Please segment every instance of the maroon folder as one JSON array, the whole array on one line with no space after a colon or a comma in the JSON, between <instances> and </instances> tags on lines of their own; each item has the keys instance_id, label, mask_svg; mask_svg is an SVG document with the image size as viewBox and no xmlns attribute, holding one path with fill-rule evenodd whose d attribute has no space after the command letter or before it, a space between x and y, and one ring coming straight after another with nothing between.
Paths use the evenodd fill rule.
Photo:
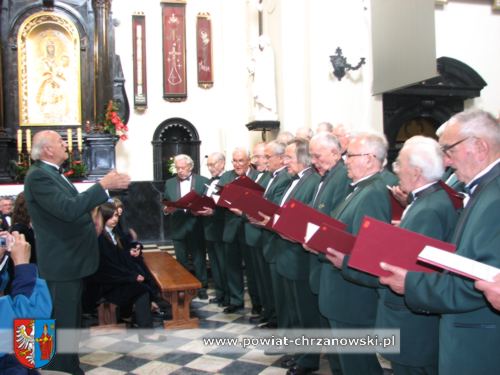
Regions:
<instances>
[{"instance_id":1,"label":"maroon folder","mask_svg":"<svg viewBox=\"0 0 500 375\"><path fill-rule=\"evenodd\" d=\"M202 197L196 192L197 191L192 190L191 191L176 201L169 201L165 199L162 200L163 204L169 207L174 207L182 209L190 209L194 201L200 198Z\"/></svg>"},{"instance_id":2,"label":"maroon folder","mask_svg":"<svg viewBox=\"0 0 500 375\"><path fill-rule=\"evenodd\" d=\"M219 188L219 193L222 193L227 187L232 186L236 186L245 188L254 191L263 195L265 188L260 185L245 175L244 175L236 178L236 179L229 183L223 186L218 186Z\"/></svg>"},{"instance_id":3,"label":"maroon folder","mask_svg":"<svg viewBox=\"0 0 500 375\"><path fill-rule=\"evenodd\" d=\"M239 209L248 216L260 221L264 219L259 214L261 211L265 216L270 216L272 221L273 216L281 207L264 198L260 195L250 190L246 190L233 204L233 206Z\"/></svg>"},{"instance_id":4,"label":"maroon folder","mask_svg":"<svg viewBox=\"0 0 500 375\"><path fill-rule=\"evenodd\" d=\"M309 240L305 244L314 250L322 253L329 254L326 248L332 248L345 254L350 254L355 242L356 237L350 233L327 224L322 224Z\"/></svg>"},{"instance_id":5,"label":"maroon folder","mask_svg":"<svg viewBox=\"0 0 500 375\"><path fill-rule=\"evenodd\" d=\"M391 205L392 215L392 220L395 221L400 221L402 217L402 215L405 209L401 204L394 196L392 192L388 187Z\"/></svg>"},{"instance_id":6,"label":"maroon folder","mask_svg":"<svg viewBox=\"0 0 500 375\"><path fill-rule=\"evenodd\" d=\"M192 205L188 208L193 212L196 212L205 210L205 206L206 207L213 209L217 206L216 205L214 201L211 197L203 196L199 196L199 198L193 201Z\"/></svg>"},{"instance_id":7,"label":"maroon folder","mask_svg":"<svg viewBox=\"0 0 500 375\"><path fill-rule=\"evenodd\" d=\"M418 255L426 245L433 246L448 251L455 252L455 245L432 238L427 236L394 226L366 216L363 221L348 263L350 267L363 271L376 276L389 276L391 273L380 268L380 262L385 262L411 271L430 272L435 271L435 268L424 265L418 261Z\"/></svg>"},{"instance_id":8,"label":"maroon folder","mask_svg":"<svg viewBox=\"0 0 500 375\"><path fill-rule=\"evenodd\" d=\"M342 230L346 228L345 224L328 216L305 204L299 201L292 199L282 207L279 212L279 218L272 226L273 230L284 236L300 243L304 243L308 223L312 223L319 226L325 223Z\"/></svg>"},{"instance_id":9,"label":"maroon folder","mask_svg":"<svg viewBox=\"0 0 500 375\"><path fill-rule=\"evenodd\" d=\"M463 195L456 191L441 180L440 179L439 183L441 187L445 190L449 197L455 209L458 209L463 208L463 203L464 195Z\"/></svg>"},{"instance_id":10,"label":"maroon folder","mask_svg":"<svg viewBox=\"0 0 500 375\"><path fill-rule=\"evenodd\" d=\"M236 184L231 183L224 186L224 188L220 194L220 198L217 202L217 205L222 207L229 208L239 208L234 203L244 196L245 192L249 191L249 189ZM259 194L257 191L252 194Z\"/></svg>"}]
</instances>

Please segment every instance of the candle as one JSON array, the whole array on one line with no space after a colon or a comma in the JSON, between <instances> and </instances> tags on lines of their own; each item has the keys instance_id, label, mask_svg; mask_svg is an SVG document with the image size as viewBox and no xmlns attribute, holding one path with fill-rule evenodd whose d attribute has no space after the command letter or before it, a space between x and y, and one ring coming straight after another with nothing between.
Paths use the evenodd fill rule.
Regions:
<instances>
[{"instance_id":1,"label":"candle","mask_svg":"<svg viewBox=\"0 0 500 375\"><path fill-rule=\"evenodd\" d=\"M72 129L67 129L67 142L68 150L71 154L72 150Z\"/></svg>"},{"instance_id":2,"label":"candle","mask_svg":"<svg viewBox=\"0 0 500 375\"><path fill-rule=\"evenodd\" d=\"M79 128L77 128L77 143L78 151L81 152L82 152L82 130L79 126Z\"/></svg>"},{"instance_id":3,"label":"candle","mask_svg":"<svg viewBox=\"0 0 500 375\"><path fill-rule=\"evenodd\" d=\"M31 151L31 131L32 130L28 129L26 131L26 148L28 153L32 152Z\"/></svg>"},{"instance_id":4,"label":"candle","mask_svg":"<svg viewBox=\"0 0 500 375\"><path fill-rule=\"evenodd\" d=\"M22 151L22 131L20 128L17 132L17 149L18 153L21 153Z\"/></svg>"}]
</instances>

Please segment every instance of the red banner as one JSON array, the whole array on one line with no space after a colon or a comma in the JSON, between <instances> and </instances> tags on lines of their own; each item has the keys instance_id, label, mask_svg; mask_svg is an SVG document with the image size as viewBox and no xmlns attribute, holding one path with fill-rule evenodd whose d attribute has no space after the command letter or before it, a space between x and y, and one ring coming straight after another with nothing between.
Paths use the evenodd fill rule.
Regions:
<instances>
[{"instance_id":1,"label":"red banner","mask_svg":"<svg viewBox=\"0 0 500 375\"><path fill-rule=\"evenodd\" d=\"M198 86L204 88L209 88L213 86L212 48L211 15L207 13L199 13L197 16L197 28L196 26L197 34L197 62L198 82Z\"/></svg>"},{"instance_id":2,"label":"red banner","mask_svg":"<svg viewBox=\"0 0 500 375\"><path fill-rule=\"evenodd\" d=\"M163 43L163 73L164 91L163 98L169 101L184 101L187 97L186 66L185 27L185 3L162 3Z\"/></svg>"},{"instance_id":3,"label":"red banner","mask_svg":"<svg viewBox=\"0 0 500 375\"><path fill-rule=\"evenodd\" d=\"M132 16L133 55L134 99L134 107L137 109L145 109L147 106L147 94L146 53L146 33L145 16L141 13L137 13Z\"/></svg>"}]
</instances>

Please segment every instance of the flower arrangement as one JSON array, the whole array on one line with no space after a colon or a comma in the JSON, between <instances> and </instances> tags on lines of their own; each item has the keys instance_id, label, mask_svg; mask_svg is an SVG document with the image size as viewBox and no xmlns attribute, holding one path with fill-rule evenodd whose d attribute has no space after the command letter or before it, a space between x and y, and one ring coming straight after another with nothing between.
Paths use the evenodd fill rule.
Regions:
<instances>
[{"instance_id":1,"label":"flower arrangement","mask_svg":"<svg viewBox=\"0 0 500 375\"><path fill-rule=\"evenodd\" d=\"M103 133L107 133L120 136L120 140L127 140L128 136L127 135L128 129L127 125L123 123L118 113L118 108L116 104L111 100L108 103L102 124L97 124L95 131Z\"/></svg>"},{"instance_id":2,"label":"flower arrangement","mask_svg":"<svg viewBox=\"0 0 500 375\"><path fill-rule=\"evenodd\" d=\"M172 157L170 157L167 162L167 170L169 174L173 176L173 175L177 174L177 171L175 165L174 158Z\"/></svg>"},{"instance_id":3,"label":"flower arrangement","mask_svg":"<svg viewBox=\"0 0 500 375\"><path fill-rule=\"evenodd\" d=\"M85 164L82 160L78 160L69 159L68 164L64 173L64 176L71 179L81 179L87 176L87 169Z\"/></svg>"}]
</instances>

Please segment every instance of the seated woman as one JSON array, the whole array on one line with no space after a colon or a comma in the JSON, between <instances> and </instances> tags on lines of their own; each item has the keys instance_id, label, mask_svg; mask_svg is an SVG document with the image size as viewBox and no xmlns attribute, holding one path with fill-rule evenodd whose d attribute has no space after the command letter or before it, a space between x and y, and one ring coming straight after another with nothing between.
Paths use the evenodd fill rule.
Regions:
<instances>
[{"instance_id":1,"label":"seated woman","mask_svg":"<svg viewBox=\"0 0 500 375\"><path fill-rule=\"evenodd\" d=\"M31 220L30 216L28 212L27 204L25 199L24 192L20 192L16 198L14 205L12 217L12 224L10 230L10 232L16 231L24 235L25 239L31 245L31 250L30 263L36 263L36 252L35 239L34 232L31 225Z\"/></svg>"},{"instance_id":2,"label":"seated woman","mask_svg":"<svg viewBox=\"0 0 500 375\"><path fill-rule=\"evenodd\" d=\"M98 238L100 254L100 264L97 273L93 276L93 281L98 283L101 288L101 295L108 301L119 306L123 311L135 307L135 316L137 325L141 328L153 328L153 321L150 308L150 288L144 283L145 277L140 273L132 260L128 251L124 251L121 239L114 230L118 222L119 218L115 205L112 203L106 203L101 206L101 212L104 224L104 229ZM163 341L163 336L156 340L143 335L139 335L139 341Z\"/></svg>"}]
</instances>

